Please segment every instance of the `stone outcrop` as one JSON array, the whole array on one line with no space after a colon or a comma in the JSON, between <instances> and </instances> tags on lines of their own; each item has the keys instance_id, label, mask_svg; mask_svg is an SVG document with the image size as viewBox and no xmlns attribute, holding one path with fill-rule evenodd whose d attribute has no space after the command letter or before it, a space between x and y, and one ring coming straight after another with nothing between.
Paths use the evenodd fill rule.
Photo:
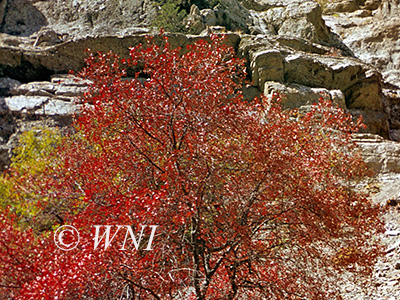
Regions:
<instances>
[{"instance_id":1,"label":"stone outcrop","mask_svg":"<svg viewBox=\"0 0 400 300\"><path fill-rule=\"evenodd\" d=\"M400 29L399 4L397 0L371 0L369 1L354 1L352 9L339 6L344 1L339 1L327 6L326 12L330 14L323 17L327 25L342 38L343 42L349 47L356 57L364 62L373 66L382 74L383 98L384 110L389 119L389 130L391 139L400 141L400 116L398 112L399 108L400 80L400 43L399 45Z\"/></svg>"},{"instance_id":2,"label":"stone outcrop","mask_svg":"<svg viewBox=\"0 0 400 300\"><path fill-rule=\"evenodd\" d=\"M397 16L393 16L381 18L377 16L359 14L360 10L353 13L342 13L324 17L329 26L342 37L343 41L354 53L359 59L374 66L380 70L386 82L400 86L400 47L399 43L400 29L400 18Z\"/></svg>"},{"instance_id":3,"label":"stone outcrop","mask_svg":"<svg viewBox=\"0 0 400 300\"><path fill-rule=\"evenodd\" d=\"M358 144L362 151L363 155L365 161L373 171L377 174L381 174L395 173L400 174L400 143L393 141L388 141L377 135L369 134L355 134L354 141Z\"/></svg>"},{"instance_id":4,"label":"stone outcrop","mask_svg":"<svg viewBox=\"0 0 400 300\"><path fill-rule=\"evenodd\" d=\"M311 89L323 89L328 98L332 99L329 91L337 89L344 98L338 102L356 116L362 115L368 132L376 133L386 138L389 138L389 125L387 115L384 108L380 73L370 66L354 58L332 56L326 47L311 43L305 40L297 39L292 48L291 43L274 37L256 36L244 36L241 40L238 52L249 60L253 84L265 93L280 92L286 95L288 109L315 102L316 94ZM294 99L299 100L296 105ZM303 100L298 99L303 96Z\"/></svg>"},{"instance_id":5,"label":"stone outcrop","mask_svg":"<svg viewBox=\"0 0 400 300\"><path fill-rule=\"evenodd\" d=\"M298 84L292 83L288 84L284 84L272 81L266 81L264 87L264 94L268 96L271 100L273 97L273 95L277 93L281 95L281 104L284 109L293 109L298 108L307 107L315 103L318 103L320 98L328 99L340 107L344 109L346 108L345 98L343 94L340 90L330 90L323 88L313 88L306 86Z\"/></svg>"},{"instance_id":6,"label":"stone outcrop","mask_svg":"<svg viewBox=\"0 0 400 300\"><path fill-rule=\"evenodd\" d=\"M18 141L19 134L35 126L63 127L67 125L71 124L74 113L79 109L79 104L75 101L86 91L87 82L80 80L75 77L67 75L56 75L51 78L51 81L45 82L33 82L26 84L22 84L17 81L9 79L4 79L0 81L0 86L4 86L0 100L0 172L9 164L12 151Z\"/></svg>"},{"instance_id":7,"label":"stone outcrop","mask_svg":"<svg viewBox=\"0 0 400 300\"><path fill-rule=\"evenodd\" d=\"M111 0L97 1L85 0L81 1L67 0L60 2L56 0L40 1L18 0L0 0L0 19L3 14L3 20L0 31L8 34L22 36L28 36L38 31L42 28L46 26L60 34L66 34L76 37L82 37L90 35L117 34L129 33L136 30L136 28L148 26L156 14L156 9L151 0Z\"/></svg>"},{"instance_id":8,"label":"stone outcrop","mask_svg":"<svg viewBox=\"0 0 400 300\"><path fill-rule=\"evenodd\" d=\"M7 76L27 82L30 81L47 79L52 75L58 73L67 73L70 71L79 71L84 67L85 49L90 49L94 52L100 51L105 53L111 50L126 59L129 55L129 48L140 43L146 44L146 34L134 34L126 36L109 36L105 35L101 37L86 37L75 40L69 40L65 42L49 46L36 43L37 38L27 38L15 37L4 34L0 34L0 76ZM188 44L206 37L196 36L187 36L183 34L169 34L169 41L172 47L184 47ZM226 43L232 46L236 46L240 38L238 34L227 34ZM161 44L163 39L156 35L154 42Z\"/></svg>"}]
</instances>

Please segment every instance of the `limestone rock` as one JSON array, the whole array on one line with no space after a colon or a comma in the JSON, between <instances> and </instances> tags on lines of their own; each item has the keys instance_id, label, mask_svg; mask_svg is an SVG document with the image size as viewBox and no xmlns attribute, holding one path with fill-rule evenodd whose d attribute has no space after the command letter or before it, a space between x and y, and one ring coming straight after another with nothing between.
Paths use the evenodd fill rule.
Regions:
<instances>
[{"instance_id":1,"label":"limestone rock","mask_svg":"<svg viewBox=\"0 0 400 300\"><path fill-rule=\"evenodd\" d=\"M151 0L122 0L118 1L114 0L107 0L103 1L93 0L84 0L80 1L70 0L65 0L61 3L56 0L40 1L18 0L2 0L0 3L0 17L5 2L8 2L7 8L4 12L3 25L0 32L21 36L28 36L46 26L61 34L69 34L75 37L75 38L98 34L122 34L149 25L156 15L156 11Z\"/></svg>"},{"instance_id":2,"label":"limestone rock","mask_svg":"<svg viewBox=\"0 0 400 300\"><path fill-rule=\"evenodd\" d=\"M21 84L15 80L7 79L0 82L4 82L11 87L12 96L0 97L0 171L4 170L10 162L11 153L17 142L20 133L27 130L35 124L41 126L51 126L64 127L71 124L73 116L78 110L80 105L77 101L87 88L88 81L69 75L56 75L46 82L33 82L26 84Z\"/></svg>"},{"instance_id":3,"label":"limestone rock","mask_svg":"<svg viewBox=\"0 0 400 300\"><path fill-rule=\"evenodd\" d=\"M344 109L346 108L345 99L343 93L339 90L329 90L322 88L312 88L302 85L293 83L291 84L281 84L281 83L269 81L265 83L264 94L271 97L274 93L278 93L282 96L281 103L284 109L290 109L299 108L303 106L308 106L318 102L321 97L331 100L335 103L341 108Z\"/></svg>"},{"instance_id":4,"label":"limestone rock","mask_svg":"<svg viewBox=\"0 0 400 300\"><path fill-rule=\"evenodd\" d=\"M74 113L78 112L78 108L79 106L74 104L71 102L64 101L60 100L51 100L46 103L39 109L35 111L35 115L42 116L50 117L52 116L71 117Z\"/></svg>"},{"instance_id":5,"label":"limestone rock","mask_svg":"<svg viewBox=\"0 0 400 300\"><path fill-rule=\"evenodd\" d=\"M352 50L356 57L367 63L372 65L378 69L382 74L385 81L395 85L400 86L400 18L398 13L382 18L377 15L362 17L347 13L341 13L330 16L324 16L327 25L331 27L333 31L340 35L346 45Z\"/></svg>"},{"instance_id":6,"label":"limestone rock","mask_svg":"<svg viewBox=\"0 0 400 300\"><path fill-rule=\"evenodd\" d=\"M71 70L75 71L79 71L84 67L85 49L89 48L94 52L102 51L107 53L111 49L122 58L129 58L129 48L141 44L146 44L146 34L137 34L125 36L117 36L87 37L75 40L69 40L60 44L52 45L48 47L33 47L33 42L30 44L23 44L15 42L12 46L9 42L9 36L0 34L0 76L7 76L24 81L38 81L48 80L50 76L56 73L67 73ZM200 39L209 39L209 37L193 36L188 36L181 34L168 34L169 38L169 42L173 48L180 47L184 49L188 44ZM231 46L236 47L240 38L238 34L227 33L225 43ZM156 34L154 41L160 44L164 41Z\"/></svg>"},{"instance_id":7,"label":"limestone rock","mask_svg":"<svg viewBox=\"0 0 400 300\"><path fill-rule=\"evenodd\" d=\"M400 128L400 90L396 90L384 89L383 92L387 101L386 102L388 103L387 112L389 116L390 122L390 128L395 130L399 130Z\"/></svg>"},{"instance_id":8,"label":"limestone rock","mask_svg":"<svg viewBox=\"0 0 400 300\"><path fill-rule=\"evenodd\" d=\"M250 66L252 73L253 82L260 87L263 87L266 81L274 81L283 82L284 78L283 57L281 52L274 49L265 49L267 50L250 51L250 59L251 61Z\"/></svg>"},{"instance_id":9,"label":"limestone rock","mask_svg":"<svg viewBox=\"0 0 400 300\"><path fill-rule=\"evenodd\" d=\"M44 96L58 98L58 96L63 96L64 98L69 97L77 97L82 96L85 91L87 90L85 86L80 86L68 84L68 81L64 81L63 84L59 84L58 77L53 77L53 82L31 82L27 84L23 84L12 90L12 95L21 95L30 96L34 95L39 96Z\"/></svg>"},{"instance_id":10,"label":"limestone rock","mask_svg":"<svg viewBox=\"0 0 400 300\"><path fill-rule=\"evenodd\" d=\"M287 106L298 107L311 101L312 88L320 88L328 90L339 90L345 100L345 105L339 100L343 108L350 109L356 116L363 115L367 127L367 131L379 134L388 139L389 131L388 118L384 110L381 80L381 75L372 67L354 58L348 57L335 57L323 54L324 48L310 45L305 43L301 39L297 39L296 43L292 41L279 43L286 40L276 37L272 38L253 36L243 36L239 45L239 53L250 61L250 69L254 85L269 94L271 85L264 86L266 82L274 81L282 84L286 87L280 86L283 92L290 94L288 102L293 102ZM289 84L297 84L298 91L287 89L294 87ZM297 49L309 49L311 53L306 53ZM302 93L306 97L304 101L300 99ZM292 43L297 46L295 48L289 47ZM300 105L293 104L298 100ZM306 87L299 90L300 86ZM308 89L307 94L304 89Z\"/></svg>"},{"instance_id":11,"label":"limestone rock","mask_svg":"<svg viewBox=\"0 0 400 300\"><path fill-rule=\"evenodd\" d=\"M250 33L254 35L259 34L261 34L269 36L277 35L277 33L272 23L268 21L265 15L265 12L261 12L252 10L249 10L252 19L252 23L249 27Z\"/></svg>"},{"instance_id":12,"label":"limestone rock","mask_svg":"<svg viewBox=\"0 0 400 300\"><path fill-rule=\"evenodd\" d=\"M271 1L265 0L261 2L264 8L271 7L264 12L265 18L271 23L272 23L277 33L281 35L289 35L310 40L311 41L317 43L329 43L331 39L329 31L322 18L322 9L316 2L311 0L303 1L279 1L273 0Z\"/></svg>"},{"instance_id":13,"label":"limestone rock","mask_svg":"<svg viewBox=\"0 0 400 300\"><path fill-rule=\"evenodd\" d=\"M400 9L400 1L398 0L382 0L380 5L378 9L377 15L381 17L397 17Z\"/></svg>"},{"instance_id":14,"label":"limestone rock","mask_svg":"<svg viewBox=\"0 0 400 300\"><path fill-rule=\"evenodd\" d=\"M363 123L368 127L364 130L361 130L361 132L368 133L373 133L377 134L382 137L388 139L390 138L390 127L387 115L383 111L365 110L350 109L347 111L354 116L354 120L360 116L363 118Z\"/></svg>"},{"instance_id":15,"label":"limestone rock","mask_svg":"<svg viewBox=\"0 0 400 300\"><path fill-rule=\"evenodd\" d=\"M1 32L13 35L28 36L33 33L38 31L44 26L48 25L48 21L46 17L40 9L38 9L32 1L26 0L9 0L7 1L3 0L2 3L7 2L7 9L4 10L3 17Z\"/></svg>"},{"instance_id":16,"label":"limestone rock","mask_svg":"<svg viewBox=\"0 0 400 300\"><path fill-rule=\"evenodd\" d=\"M226 27L227 30L232 31L239 31L245 33L249 33L249 27L252 23L252 19L250 14L248 10L241 5L237 0L220 0L218 5L214 9L216 16L218 26L219 25Z\"/></svg>"},{"instance_id":17,"label":"limestone rock","mask_svg":"<svg viewBox=\"0 0 400 300\"><path fill-rule=\"evenodd\" d=\"M13 113L24 114L38 109L44 105L44 103L48 102L51 98L40 96L11 96L13 97L8 97L4 99L5 103L5 108L4 105L2 111L0 111L0 114L4 114L9 111Z\"/></svg>"},{"instance_id":18,"label":"limestone rock","mask_svg":"<svg viewBox=\"0 0 400 300\"><path fill-rule=\"evenodd\" d=\"M50 46L55 44L62 43L67 36L68 38L68 34L63 35L58 33L51 29L44 27L36 33L30 36L35 39L35 41L33 45L34 47L39 46L43 47L44 46Z\"/></svg>"},{"instance_id":19,"label":"limestone rock","mask_svg":"<svg viewBox=\"0 0 400 300\"><path fill-rule=\"evenodd\" d=\"M362 151L364 159L366 162L375 172L380 174L395 173L400 174L400 143L385 140L381 137L376 135L370 134L359 134L355 136L355 141L360 147Z\"/></svg>"},{"instance_id":20,"label":"limestone rock","mask_svg":"<svg viewBox=\"0 0 400 300\"><path fill-rule=\"evenodd\" d=\"M353 12L360 8L360 1L356 0L344 0L342 1L337 1L329 2L326 6L324 10L324 12L328 13L339 12Z\"/></svg>"}]
</instances>

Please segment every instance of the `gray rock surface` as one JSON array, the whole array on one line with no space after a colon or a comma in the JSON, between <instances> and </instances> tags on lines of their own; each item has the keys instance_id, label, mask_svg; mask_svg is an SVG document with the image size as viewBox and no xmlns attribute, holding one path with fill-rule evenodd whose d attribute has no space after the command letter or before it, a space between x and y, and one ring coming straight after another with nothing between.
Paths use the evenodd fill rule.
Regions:
<instances>
[{"instance_id":1,"label":"gray rock surface","mask_svg":"<svg viewBox=\"0 0 400 300\"><path fill-rule=\"evenodd\" d=\"M81 1L71 0L65 0L61 2L57 0L40 1L18 0L8 0L7 8L5 11L1 32L13 35L28 36L46 26L61 34L67 34L76 37L82 37L90 35L119 34L134 31L139 27L144 27L149 25L156 13L153 3L149 0L104 0L100 1L94 0L85 0ZM2 0L2 3L7 0Z\"/></svg>"},{"instance_id":2,"label":"gray rock surface","mask_svg":"<svg viewBox=\"0 0 400 300\"><path fill-rule=\"evenodd\" d=\"M359 145L362 150L364 159L369 166L375 173L380 175L392 173L393 174L400 174L400 143L393 141L388 141L377 135L369 134L358 134L355 138L356 143ZM400 195L400 188L399 193Z\"/></svg>"},{"instance_id":3,"label":"gray rock surface","mask_svg":"<svg viewBox=\"0 0 400 300\"><path fill-rule=\"evenodd\" d=\"M43 82L33 82L26 84L21 84L8 78L0 78L0 82L8 83L9 92L0 99L0 171L4 170L10 162L12 150L18 142L18 136L23 132L35 126L65 127L67 125L71 124L73 116L80 107L76 102L86 89L87 82L70 75L56 75L51 78L51 81Z\"/></svg>"},{"instance_id":4,"label":"gray rock surface","mask_svg":"<svg viewBox=\"0 0 400 300\"><path fill-rule=\"evenodd\" d=\"M354 53L359 59L376 67L382 74L384 79L389 83L400 86L400 19L399 14L390 14L382 16L378 11L369 11L371 14L361 14L367 10L364 10L351 13L337 13L324 17L327 25L331 27L333 31L340 35L344 42Z\"/></svg>"}]
</instances>

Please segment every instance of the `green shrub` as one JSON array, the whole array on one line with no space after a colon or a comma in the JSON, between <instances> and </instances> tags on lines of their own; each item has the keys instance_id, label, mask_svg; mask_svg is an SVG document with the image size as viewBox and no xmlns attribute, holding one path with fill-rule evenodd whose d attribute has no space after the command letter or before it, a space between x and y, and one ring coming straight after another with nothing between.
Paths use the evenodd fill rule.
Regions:
<instances>
[{"instance_id":1,"label":"green shrub","mask_svg":"<svg viewBox=\"0 0 400 300\"><path fill-rule=\"evenodd\" d=\"M155 2L155 6L161 7L158 15L154 21L153 20L152 26L156 27L159 29L163 28L165 31L172 32L187 32L185 27L184 20L190 12L190 9L193 4L197 6L200 10L203 9L212 8L219 4L219 0L161 0Z\"/></svg>"},{"instance_id":2,"label":"green shrub","mask_svg":"<svg viewBox=\"0 0 400 300\"><path fill-rule=\"evenodd\" d=\"M154 20L152 25L158 28L162 28L166 31L173 32L183 32L185 28L183 21L187 15L187 12L181 8L181 5L175 1L169 1L162 5L159 13L155 20Z\"/></svg>"},{"instance_id":3,"label":"green shrub","mask_svg":"<svg viewBox=\"0 0 400 300\"><path fill-rule=\"evenodd\" d=\"M20 135L19 146L14 149L12 161L9 170L0 175L0 209L2 213L6 210L14 212L20 217L21 223L30 223L34 217L39 217L39 209L33 204L40 200L43 201L40 191L44 182L40 182L41 175L49 171L51 168L59 163L57 158L54 154L54 148L61 143L61 135L58 129L36 127ZM38 227L47 226L49 221L42 218L38 223Z\"/></svg>"}]
</instances>

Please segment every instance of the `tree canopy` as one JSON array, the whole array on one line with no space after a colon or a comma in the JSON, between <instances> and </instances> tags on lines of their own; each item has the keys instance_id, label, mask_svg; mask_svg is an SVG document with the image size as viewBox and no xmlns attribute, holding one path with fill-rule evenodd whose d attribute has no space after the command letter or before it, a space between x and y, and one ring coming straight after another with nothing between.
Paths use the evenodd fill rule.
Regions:
<instances>
[{"instance_id":1,"label":"tree canopy","mask_svg":"<svg viewBox=\"0 0 400 300\"><path fill-rule=\"evenodd\" d=\"M35 235L31 230L20 231L15 224L19 216L10 209L1 215L3 225L0 250L0 288L18 299L117 299L265 299L341 299L335 281L344 270L370 273L380 245L368 237L382 229L378 208L374 207L365 195L352 189L348 183L366 176L368 170L351 139L351 133L357 131L362 125L330 102L322 99L306 113L281 110L279 95L272 100L265 97L248 102L243 100L241 89L245 74L245 62L235 57L233 49L224 45L220 37L212 36L211 42L199 41L185 49L171 49L166 38L164 46L158 46L149 41L147 47L138 46L131 49L129 59L123 60L113 53L88 54L86 65L80 76L93 82L82 100L83 105L75 123L76 133L63 139L55 151L61 159L40 173L40 195L44 200L35 205L45 213L56 210L58 216L53 227ZM54 242L53 229L66 224L74 226L80 232L80 243L71 251L60 250ZM98 227L103 239L98 247L94 246L95 225L110 225L110 246L103 246L107 238L106 227ZM138 70L134 78L126 78L127 68ZM126 242L132 230L139 243ZM24 274L17 279L11 274Z\"/></svg>"}]
</instances>

